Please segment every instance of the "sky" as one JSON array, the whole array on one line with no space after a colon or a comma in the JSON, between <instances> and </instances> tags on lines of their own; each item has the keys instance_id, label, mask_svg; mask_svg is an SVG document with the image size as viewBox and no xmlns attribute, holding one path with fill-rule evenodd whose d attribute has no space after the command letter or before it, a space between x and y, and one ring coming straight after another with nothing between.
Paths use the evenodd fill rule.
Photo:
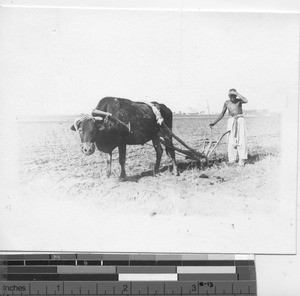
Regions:
<instances>
[{"instance_id":1,"label":"sky","mask_svg":"<svg viewBox=\"0 0 300 296\"><path fill-rule=\"evenodd\" d=\"M294 14L240 13L227 13L184 11L149 11L36 8L1 8L0 13L0 97L2 105L0 112L9 112L21 116L42 114L64 114L89 113L102 97L109 96L128 98L133 100L158 101L167 105L174 111L191 112L220 112L230 88L235 88L250 101L244 109L266 109L280 111L298 98L299 38L299 16Z\"/></svg>"}]
</instances>

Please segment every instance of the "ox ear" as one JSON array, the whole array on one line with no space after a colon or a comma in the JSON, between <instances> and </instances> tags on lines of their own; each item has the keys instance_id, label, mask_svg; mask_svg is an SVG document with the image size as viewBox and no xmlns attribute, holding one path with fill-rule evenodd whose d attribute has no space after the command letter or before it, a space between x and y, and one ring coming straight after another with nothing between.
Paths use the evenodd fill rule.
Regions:
<instances>
[{"instance_id":1,"label":"ox ear","mask_svg":"<svg viewBox=\"0 0 300 296\"><path fill-rule=\"evenodd\" d=\"M71 129L72 131L76 131L74 124L73 126L72 124Z\"/></svg>"}]
</instances>

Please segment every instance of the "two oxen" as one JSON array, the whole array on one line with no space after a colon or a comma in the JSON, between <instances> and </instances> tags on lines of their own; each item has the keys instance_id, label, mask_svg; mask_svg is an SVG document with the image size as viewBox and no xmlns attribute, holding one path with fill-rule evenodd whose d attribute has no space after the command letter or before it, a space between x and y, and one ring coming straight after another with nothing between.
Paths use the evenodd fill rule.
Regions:
<instances>
[{"instance_id":1,"label":"two oxen","mask_svg":"<svg viewBox=\"0 0 300 296\"><path fill-rule=\"evenodd\" d=\"M106 172L108 177L111 175L112 152L118 146L119 156L119 161L121 168L120 179L126 178L125 164L126 158L126 145L142 145L151 140L156 152L156 162L154 168L154 173L158 173L163 151L160 141L161 136L164 140L167 155L171 158L174 174L178 175L175 157L175 153L172 142L172 136L164 131L157 122L153 109L150 105L142 102L136 102L126 99L111 97L106 97L101 99L91 116L86 116L76 119L71 129L79 132L82 144L81 145L82 152L86 155L92 155L95 151L95 146L101 151L107 154L107 168ZM166 126L172 130L172 120L173 118L171 110L163 104L152 102L152 105L159 110ZM125 123L130 123L127 128Z\"/></svg>"}]
</instances>

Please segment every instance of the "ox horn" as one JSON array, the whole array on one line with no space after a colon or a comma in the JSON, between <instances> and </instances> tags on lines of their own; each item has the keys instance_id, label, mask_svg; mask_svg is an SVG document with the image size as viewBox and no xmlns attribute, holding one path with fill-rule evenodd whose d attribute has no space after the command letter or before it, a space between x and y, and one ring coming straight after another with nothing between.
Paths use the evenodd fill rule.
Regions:
<instances>
[{"instance_id":1,"label":"ox horn","mask_svg":"<svg viewBox=\"0 0 300 296\"><path fill-rule=\"evenodd\" d=\"M92 117L97 121L103 121L103 118L101 117Z\"/></svg>"},{"instance_id":2,"label":"ox horn","mask_svg":"<svg viewBox=\"0 0 300 296\"><path fill-rule=\"evenodd\" d=\"M74 127L77 132L78 129L78 123L80 122L81 118L76 118L74 122Z\"/></svg>"}]
</instances>

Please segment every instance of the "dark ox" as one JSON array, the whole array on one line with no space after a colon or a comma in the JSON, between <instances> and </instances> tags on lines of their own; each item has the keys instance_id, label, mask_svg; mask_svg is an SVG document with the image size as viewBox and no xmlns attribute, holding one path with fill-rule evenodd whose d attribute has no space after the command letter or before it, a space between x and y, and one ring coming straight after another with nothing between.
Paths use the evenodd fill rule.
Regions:
<instances>
[{"instance_id":1,"label":"dark ox","mask_svg":"<svg viewBox=\"0 0 300 296\"><path fill-rule=\"evenodd\" d=\"M156 152L156 161L154 169L154 174L158 173L163 150L159 138L162 137L166 145L166 153L171 159L174 174L178 175L175 157L175 153L172 142L172 136L166 133L157 123L155 115L152 109L148 104L141 102L134 102L130 100L112 97L104 97L97 105L96 110L112 113L112 117L108 116L104 118L100 117L87 116L76 119L71 129L79 132L82 144L81 146L82 152L86 155L92 155L95 151L95 146L101 151L107 154L107 176L109 177L111 173L112 152L117 146L119 151L119 162L121 166L121 171L120 178L126 178L125 166L126 154L126 145L142 145L151 140ZM172 129L172 111L163 104L152 102L159 110L167 126ZM123 122L130 123L130 132L126 127L114 120L115 117Z\"/></svg>"}]
</instances>

